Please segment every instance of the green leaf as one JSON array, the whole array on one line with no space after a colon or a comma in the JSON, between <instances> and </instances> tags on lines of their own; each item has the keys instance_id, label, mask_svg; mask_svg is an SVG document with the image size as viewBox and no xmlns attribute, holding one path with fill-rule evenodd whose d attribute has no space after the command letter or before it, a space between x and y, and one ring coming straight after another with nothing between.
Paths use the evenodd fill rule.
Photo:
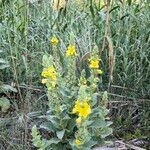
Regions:
<instances>
[{"instance_id":1,"label":"green leaf","mask_svg":"<svg viewBox=\"0 0 150 150\"><path fill-rule=\"evenodd\" d=\"M118 5L114 7L110 10L110 13L115 10L121 7Z\"/></svg>"},{"instance_id":2,"label":"green leaf","mask_svg":"<svg viewBox=\"0 0 150 150\"><path fill-rule=\"evenodd\" d=\"M86 85L81 85L79 89L78 96L79 99L85 99L87 96L87 91L86 93L87 87Z\"/></svg>"},{"instance_id":3,"label":"green leaf","mask_svg":"<svg viewBox=\"0 0 150 150\"><path fill-rule=\"evenodd\" d=\"M47 55L44 55L42 60L43 64L44 67L48 67L53 65L53 58L50 54L49 58Z\"/></svg>"},{"instance_id":4,"label":"green leaf","mask_svg":"<svg viewBox=\"0 0 150 150\"><path fill-rule=\"evenodd\" d=\"M93 106L97 104L98 98L98 93L94 93L92 98L92 102L91 105Z\"/></svg>"},{"instance_id":5,"label":"green leaf","mask_svg":"<svg viewBox=\"0 0 150 150\"><path fill-rule=\"evenodd\" d=\"M100 114L105 117L107 114L108 116L109 111L106 107L100 107Z\"/></svg>"},{"instance_id":6,"label":"green leaf","mask_svg":"<svg viewBox=\"0 0 150 150\"><path fill-rule=\"evenodd\" d=\"M0 98L0 105L2 112L7 112L8 108L9 110L10 105L10 101L8 99L4 98Z\"/></svg>"},{"instance_id":7,"label":"green leaf","mask_svg":"<svg viewBox=\"0 0 150 150\"><path fill-rule=\"evenodd\" d=\"M45 147L47 147L52 144L57 144L61 141L59 139L55 138L50 138L52 139L48 140Z\"/></svg>"},{"instance_id":8,"label":"green leaf","mask_svg":"<svg viewBox=\"0 0 150 150\"><path fill-rule=\"evenodd\" d=\"M41 129L45 129L47 131L52 131L50 132L54 131L54 127L51 122L45 122L41 124L40 127Z\"/></svg>"},{"instance_id":9,"label":"green leaf","mask_svg":"<svg viewBox=\"0 0 150 150\"><path fill-rule=\"evenodd\" d=\"M108 108L107 110L106 107L99 107L101 106L98 107L93 109L92 113L90 114L91 118L96 117L98 114L100 118L105 118L105 116L107 116L109 112Z\"/></svg>"},{"instance_id":10,"label":"green leaf","mask_svg":"<svg viewBox=\"0 0 150 150\"><path fill-rule=\"evenodd\" d=\"M106 127L107 124L105 120L103 120L97 119L97 120L93 122L90 126L91 127L98 128L102 128Z\"/></svg>"},{"instance_id":11,"label":"green leaf","mask_svg":"<svg viewBox=\"0 0 150 150\"><path fill-rule=\"evenodd\" d=\"M62 125L65 129L66 127L68 124L68 123L71 119L67 114L62 120Z\"/></svg>"},{"instance_id":12,"label":"green leaf","mask_svg":"<svg viewBox=\"0 0 150 150\"><path fill-rule=\"evenodd\" d=\"M71 119L72 120L69 120L67 127L67 131L68 129L71 133L76 125L75 120Z\"/></svg>"},{"instance_id":13,"label":"green leaf","mask_svg":"<svg viewBox=\"0 0 150 150\"><path fill-rule=\"evenodd\" d=\"M17 92L16 88L13 87L9 85L5 84L4 83L1 87L0 85L0 89L1 89L5 92L6 91L10 91Z\"/></svg>"},{"instance_id":14,"label":"green leaf","mask_svg":"<svg viewBox=\"0 0 150 150\"><path fill-rule=\"evenodd\" d=\"M97 144L97 142L92 140L89 140L88 142L83 145L87 148L91 148L90 149Z\"/></svg>"},{"instance_id":15,"label":"green leaf","mask_svg":"<svg viewBox=\"0 0 150 150\"><path fill-rule=\"evenodd\" d=\"M101 131L101 137L104 138L110 135L111 133L112 135L112 128L103 128Z\"/></svg>"},{"instance_id":16,"label":"green leaf","mask_svg":"<svg viewBox=\"0 0 150 150\"><path fill-rule=\"evenodd\" d=\"M60 122L59 119L55 116L54 115L50 115L46 117L48 118L47 119L52 123L55 128L59 128L60 127L60 123L59 125Z\"/></svg>"},{"instance_id":17,"label":"green leaf","mask_svg":"<svg viewBox=\"0 0 150 150\"><path fill-rule=\"evenodd\" d=\"M25 56L23 55L22 54L22 58L23 60L24 66L26 69L26 71L28 67L27 64L27 60Z\"/></svg>"},{"instance_id":18,"label":"green leaf","mask_svg":"<svg viewBox=\"0 0 150 150\"><path fill-rule=\"evenodd\" d=\"M67 110L67 105L64 104L60 106L60 108L61 112L62 112L66 110Z\"/></svg>"},{"instance_id":19,"label":"green leaf","mask_svg":"<svg viewBox=\"0 0 150 150\"><path fill-rule=\"evenodd\" d=\"M4 59L0 58L0 63L6 64L6 61Z\"/></svg>"},{"instance_id":20,"label":"green leaf","mask_svg":"<svg viewBox=\"0 0 150 150\"><path fill-rule=\"evenodd\" d=\"M60 88L60 92L62 96L66 98L66 97L69 98L70 97L70 93L68 89L67 91L67 89L63 87L64 88Z\"/></svg>"},{"instance_id":21,"label":"green leaf","mask_svg":"<svg viewBox=\"0 0 150 150\"><path fill-rule=\"evenodd\" d=\"M2 36L2 32L3 28L2 30L3 27L1 23L0 24L0 39ZM3 0L0 0L0 6L2 2L2 1ZM0 54L2 52L0 49Z\"/></svg>"},{"instance_id":22,"label":"green leaf","mask_svg":"<svg viewBox=\"0 0 150 150\"><path fill-rule=\"evenodd\" d=\"M1 66L0 64L0 68L1 70L9 67L10 66L6 64L2 64Z\"/></svg>"},{"instance_id":23,"label":"green leaf","mask_svg":"<svg viewBox=\"0 0 150 150\"><path fill-rule=\"evenodd\" d=\"M38 131L36 126L35 124L32 128L31 136L32 135L34 137L38 135Z\"/></svg>"},{"instance_id":24,"label":"green leaf","mask_svg":"<svg viewBox=\"0 0 150 150\"><path fill-rule=\"evenodd\" d=\"M93 123L95 127L100 127L101 128L108 127L113 123L111 121L99 120L97 120L97 121Z\"/></svg>"},{"instance_id":25,"label":"green leaf","mask_svg":"<svg viewBox=\"0 0 150 150\"><path fill-rule=\"evenodd\" d=\"M87 120L87 126L88 126L92 125L94 121L93 120L89 120L88 122Z\"/></svg>"},{"instance_id":26,"label":"green leaf","mask_svg":"<svg viewBox=\"0 0 150 150\"><path fill-rule=\"evenodd\" d=\"M64 138L65 130L61 130L63 131L58 131L56 132L58 139L62 140L63 136Z\"/></svg>"}]
</instances>

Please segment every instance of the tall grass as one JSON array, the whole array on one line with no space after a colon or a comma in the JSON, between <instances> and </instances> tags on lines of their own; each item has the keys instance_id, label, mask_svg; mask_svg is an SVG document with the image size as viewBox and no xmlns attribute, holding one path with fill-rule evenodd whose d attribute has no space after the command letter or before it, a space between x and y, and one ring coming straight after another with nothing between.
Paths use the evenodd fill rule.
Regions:
<instances>
[{"instance_id":1,"label":"tall grass","mask_svg":"<svg viewBox=\"0 0 150 150\"><path fill-rule=\"evenodd\" d=\"M150 81L150 72L149 68L150 63L149 38L149 23L148 19L150 16L150 14L145 12L148 12L148 8L146 4L142 7L142 3L139 5L132 5L124 7L122 6L118 7L118 10L111 14L113 15L112 20L112 37L114 42L115 48L116 63L115 67L115 71L116 83L123 86L132 88L137 90L139 95L137 96L142 97L148 97L150 91L147 83Z\"/></svg>"}]
</instances>

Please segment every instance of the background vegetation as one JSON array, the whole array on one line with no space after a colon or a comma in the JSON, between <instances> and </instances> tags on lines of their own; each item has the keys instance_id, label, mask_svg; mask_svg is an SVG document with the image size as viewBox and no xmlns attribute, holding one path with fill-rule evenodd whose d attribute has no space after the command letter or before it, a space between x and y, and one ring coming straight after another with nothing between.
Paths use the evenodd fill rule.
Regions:
<instances>
[{"instance_id":1,"label":"background vegetation","mask_svg":"<svg viewBox=\"0 0 150 150\"><path fill-rule=\"evenodd\" d=\"M1 91L0 98L9 100L8 105L10 105L8 110L0 113L0 149L31 149L30 136L30 129L33 124L40 122L40 116L45 113L47 100L44 88L41 83L41 78L40 76L42 68L42 56L46 53L51 53L50 37L56 35L60 41L60 56L62 63L64 54L69 41L70 33L74 33L76 40L77 48L80 54L78 64L79 71L86 63L86 57L93 47L95 43L101 48L103 44L103 39L105 34L106 20L106 7L99 6L89 1L83 5L75 5L74 2L70 2L63 8L58 11L54 11L51 6L51 2L48 0L35 1L11 0L2 0L0 3L0 42L1 58L5 59L9 67L0 67L0 79ZM119 0L112 2L109 12L110 16L110 27L111 39L113 44L114 54L113 77L113 83L109 82L109 43L105 43L104 50L101 55L102 63L102 68L104 72L102 77L103 83L100 87L101 91L108 90L109 94L110 110L110 116L114 123L114 139L124 139L127 141L135 139L143 139L146 141L150 141L150 120L149 122L150 109L150 40L149 36L150 32L150 12L148 0L142 0L138 2L133 2L132 0L124 1ZM144 146L150 147L148 142L144 142ZM4 60L0 59L0 64L5 64ZM8 86L4 87L6 84L12 87Z\"/></svg>"}]
</instances>

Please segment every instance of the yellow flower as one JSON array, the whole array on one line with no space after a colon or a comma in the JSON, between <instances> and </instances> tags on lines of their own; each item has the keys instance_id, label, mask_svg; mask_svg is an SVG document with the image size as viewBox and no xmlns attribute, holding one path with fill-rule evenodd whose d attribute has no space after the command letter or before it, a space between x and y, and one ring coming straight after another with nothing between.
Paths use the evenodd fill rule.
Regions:
<instances>
[{"instance_id":1,"label":"yellow flower","mask_svg":"<svg viewBox=\"0 0 150 150\"><path fill-rule=\"evenodd\" d=\"M46 79L42 79L41 83L43 84L47 83L48 80Z\"/></svg>"},{"instance_id":2,"label":"yellow flower","mask_svg":"<svg viewBox=\"0 0 150 150\"><path fill-rule=\"evenodd\" d=\"M75 105L72 111L72 112L76 113L81 117L87 118L88 116L91 112L91 108L89 104L85 101L81 101L77 100L75 103Z\"/></svg>"},{"instance_id":3,"label":"yellow flower","mask_svg":"<svg viewBox=\"0 0 150 150\"><path fill-rule=\"evenodd\" d=\"M54 67L52 66L47 67L49 68L44 68L41 74L41 76L46 78L50 77L52 80L56 80L56 72Z\"/></svg>"},{"instance_id":4,"label":"yellow flower","mask_svg":"<svg viewBox=\"0 0 150 150\"><path fill-rule=\"evenodd\" d=\"M90 68L93 69L98 69L99 67L99 60L97 59L93 60L90 60Z\"/></svg>"},{"instance_id":5,"label":"yellow flower","mask_svg":"<svg viewBox=\"0 0 150 150\"><path fill-rule=\"evenodd\" d=\"M56 70L53 66L49 66L48 69L50 72L56 72Z\"/></svg>"},{"instance_id":6,"label":"yellow flower","mask_svg":"<svg viewBox=\"0 0 150 150\"><path fill-rule=\"evenodd\" d=\"M56 46L58 43L59 42L57 38L56 37L52 37L51 42L52 45Z\"/></svg>"},{"instance_id":7,"label":"yellow flower","mask_svg":"<svg viewBox=\"0 0 150 150\"><path fill-rule=\"evenodd\" d=\"M80 145L81 143L81 141L77 139L76 138L75 143L76 145Z\"/></svg>"},{"instance_id":8,"label":"yellow flower","mask_svg":"<svg viewBox=\"0 0 150 150\"><path fill-rule=\"evenodd\" d=\"M51 75L52 80L56 80L56 75L57 74L53 73Z\"/></svg>"},{"instance_id":9,"label":"yellow flower","mask_svg":"<svg viewBox=\"0 0 150 150\"><path fill-rule=\"evenodd\" d=\"M42 79L42 83L44 84L48 82L50 84L48 85L47 85L50 90L52 86L53 89L56 85L56 81L57 77L55 68L52 66L47 67L49 68L44 68L41 74L42 77L44 77L44 79Z\"/></svg>"},{"instance_id":10,"label":"yellow flower","mask_svg":"<svg viewBox=\"0 0 150 150\"><path fill-rule=\"evenodd\" d=\"M98 68L97 73L101 75L102 73L103 75L103 72L100 68L99 70Z\"/></svg>"},{"instance_id":11,"label":"yellow flower","mask_svg":"<svg viewBox=\"0 0 150 150\"><path fill-rule=\"evenodd\" d=\"M87 102L83 102L80 106L81 108L79 110L79 116L86 118L91 112L91 110L90 106Z\"/></svg>"},{"instance_id":12,"label":"yellow flower","mask_svg":"<svg viewBox=\"0 0 150 150\"><path fill-rule=\"evenodd\" d=\"M80 117L79 116L76 120L77 125L78 124L81 124L82 118Z\"/></svg>"},{"instance_id":13,"label":"yellow flower","mask_svg":"<svg viewBox=\"0 0 150 150\"><path fill-rule=\"evenodd\" d=\"M73 56L77 56L76 50L74 45L69 45L69 46L66 52L66 56L68 57Z\"/></svg>"}]
</instances>

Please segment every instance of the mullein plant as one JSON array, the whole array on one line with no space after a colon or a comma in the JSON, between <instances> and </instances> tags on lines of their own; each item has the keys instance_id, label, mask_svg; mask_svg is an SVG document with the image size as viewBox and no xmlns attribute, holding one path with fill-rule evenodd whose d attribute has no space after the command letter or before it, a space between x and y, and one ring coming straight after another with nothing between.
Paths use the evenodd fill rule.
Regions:
<instances>
[{"instance_id":1,"label":"mullein plant","mask_svg":"<svg viewBox=\"0 0 150 150\"><path fill-rule=\"evenodd\" d=\"M88 60L90 71L91 76L87 79L85 70L82 71L80 77L76 77L76 60L78 56L74 39L73 35L71 35L70 42L66 51L65 56L67 71L64 75L61 70L62 70L60 62L58 68L58 61L57 65L54 56L50 55L51 56L43 55L43 70L41 74L42 78L42 83L46 85L47 89L47 94L49 101L49 109L45 118L45 121L38 127L45 130L51 134L46 139L42 138L38 129L36 125L32 129L33 144L37 149L44 150L48 150L52 149L58 150L62 149L67 150L71 149L76 150L87 150L92 148L98 146L105 144L105 138L112 133L112 129L109 127L112 122L108 120L107 114L108 116L107 103L108 103L107 92L102 95L99 94L98 90L99 76L103 73L100 67L100 60L96 52L92 52L90 59ZM51 40L52 47L55 47L57 50L57 45L59 44L59 40L54 36Z\"/></svg>"}]
</instances>

